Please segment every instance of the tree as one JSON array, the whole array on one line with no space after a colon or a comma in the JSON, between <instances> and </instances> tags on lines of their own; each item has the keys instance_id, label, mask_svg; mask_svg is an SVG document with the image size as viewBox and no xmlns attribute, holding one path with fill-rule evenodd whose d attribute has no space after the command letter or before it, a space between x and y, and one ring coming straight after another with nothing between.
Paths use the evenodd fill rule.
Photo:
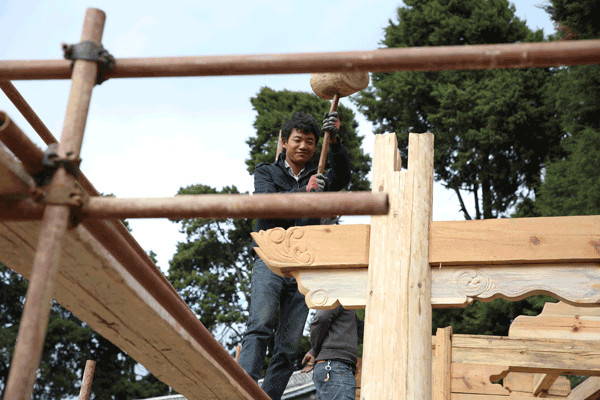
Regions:
<instances>
[{"instance_id":1,"label":"tree","mask_svg":"<svg viewBox=\"0 0 600 400\"><path fill-rule=\"evenodd\" d=\"M181 225L181 232L187 236L186 241L178 243L176 252L170 262L168 278L188 305L200 319L206 328L224 344L231 348L240 341L242 324L246 321L250 293L249 289L250 271L249 267L252 263L251 234L254 221L246 219L188 219L178 221ZM236 186L228 186L219 191L209 186L198 184L179 189L178 194L239 194Z\"/></svg>"},{"instance_id":2,"label":"tree","mask_svg":"<svg viewBox=\"0 0 600 400\"><path fill-rule=\"evenodd\" d=\"M495 218L506 215L517 202L521 192L536 189L545 160L557 154L560 137L553 119L554 109L547 99L545 87L552 75L552 69L517 69L470 71L412 72L373 73L372 88L361 92L356 101L359 108L376 127L376 133L396 132L400 143L402 157L407 158L406 144L409 132L433 132L435 136L435 178L457 194L465 219ZM408 0L398 10L398 22L389 21L382 44L386 47L400 47L508 43L544 40L542 31L532 32L514 13L514 7L505 0L467 1L439 0ZM461 191L468 191L473 197L475 210L467 210Z\"/></svg>"},{"instance_id":3,"label":"tree","mask_svg":"<svg viewBox=\"0 0 600 400\"><path fill-rule=\"evenodd\" d=\"M518 215L527 216L548 216L600 214L600 118L600 67L596 65L586 65L561 68L554 78L551 95L556 105L559 124L564 138L562 142L563 156L549 164L543 181L534 200L518 210ZM558 28L554 39L564 40L575 39L592 39L600 37L600 5L597 1L583 0L571 1L553 0L545 6Z\"/></svg>"}]
</instances>

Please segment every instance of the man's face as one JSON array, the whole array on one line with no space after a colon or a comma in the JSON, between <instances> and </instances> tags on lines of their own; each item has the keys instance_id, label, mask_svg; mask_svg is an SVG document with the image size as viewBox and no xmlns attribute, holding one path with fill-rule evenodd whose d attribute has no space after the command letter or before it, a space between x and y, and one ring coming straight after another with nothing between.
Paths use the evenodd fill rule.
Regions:
<instances>
[{"instance_id":1,"label":"man's face","mask_svg":"<svg viewBox=\"0 0 600 400\"><path fill-rule=\"evenodd\" d=\"M303 166L307 162L309 161L315 152L316 148L316 137L311 133L307 133L293 129L287 141L283 139L283 146L286 150L286 158L290 164L292 163Z\"/></svg>"}]
</instances>

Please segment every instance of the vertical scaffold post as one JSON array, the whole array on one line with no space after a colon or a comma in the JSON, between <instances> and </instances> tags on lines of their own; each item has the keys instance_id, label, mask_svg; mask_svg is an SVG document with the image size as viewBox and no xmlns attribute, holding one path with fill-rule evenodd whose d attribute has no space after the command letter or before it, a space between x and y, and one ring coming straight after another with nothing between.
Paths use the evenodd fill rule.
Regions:
<instances>
[{"instance_id":1,"label":"vertical scaffold post","mask_svg":"<svg viewBox=\"0 0 600 400\"><path fill-rule=\"evenodd\" d=\"M395 134L376 135L373 169L373 192L387 192L389 199L389 213L384 216L373 216L371 222L370 259L369 263L361 396L364 400L386 399L431 400L432 339L431 334L431 272L428 260L428 240L432 209L433 171L433 134L410 134L409 143L408 170L401 172L401 163Z\"/></svg>"},{"instance_id":2,"label":"vertical scaffold post","mask_svg":"<svg viewBox=\"0 0 600 400\"><path fill-rule=\"evenodd\" d=\"M34 258L26 300L4 395L4 400L27 400L31 396L46 334L51 298L53 290L64 237L67 229L71 210L69 205L47 205L44 211L36 253ZM70 160L75 160L79 158L92 91L97 81L98 65L95 61L76 60L73 67L72 81L62 135L57 151L59 157ZM100 46L106 15L101 10L89 8L86 12L81 41L93 41ZM55 173L48 190L62 193L71 187L74 179L61 165Z\"/></svg>"}]
</instances>

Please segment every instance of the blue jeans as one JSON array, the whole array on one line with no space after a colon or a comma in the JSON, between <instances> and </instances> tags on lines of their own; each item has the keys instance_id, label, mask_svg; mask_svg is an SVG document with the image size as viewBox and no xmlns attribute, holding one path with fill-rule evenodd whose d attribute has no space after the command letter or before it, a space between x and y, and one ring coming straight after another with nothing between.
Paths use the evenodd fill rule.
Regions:
<instances>
[{"instance_id":1,"label":"blue jeans","mask_svg":"<svg viewBox=\"0 0 600 400\"><path fill-rule=\"evenodd\" d=\"M294 368L294 362L295 356L298 351L308 312L304 296L298 290L296 280L292 278L285 278L272 273L261 259L257 259L252 272L251 289L251 298L247 328L243 338L239 362L242 367L255 381L259 379L269 340L274 330L278 306L280 310L280 317L275 336L273 354L265 375L262 388L272 399L279 400L283 393Z\"/></svg>"},{"instance_id":2,"label":"blue jeans","mask_svg":"<svg viewBox=\"0 0 600 400\"><path fill-rule=\"evenodd\" d=\"M334 360L328 360L328 361L317 363L314 368L313 375L313 379L317 394L317 400L354 400L356 391L356 381L352 367L346 363ZM325 382L327 375L327 370L328 364L331 368L329 375L329 380Z\"/></svg>"}]
</instances>

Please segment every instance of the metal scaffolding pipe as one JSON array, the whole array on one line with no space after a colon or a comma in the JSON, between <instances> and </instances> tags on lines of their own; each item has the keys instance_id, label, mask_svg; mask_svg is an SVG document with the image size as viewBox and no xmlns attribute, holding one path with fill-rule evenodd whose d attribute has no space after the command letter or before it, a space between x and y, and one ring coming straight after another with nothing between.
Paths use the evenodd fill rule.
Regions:
<instances>
[{"instance_id":1,"label":"metal scaffolding pipe","mask_svg":"<svg viewBox=\"0 0 600 400\"><path fill-rule=\"evenodd\" d=\"M407 71L471 70L478 69L546 67L563 65L600 64L600 40L565 41L507 44L473 45L397 48L392 48L364 51L276 54L236 55L225 55L186 57L117 58L113 71L106 74L107 78L176 77L193 76L255 75L358 71L380 72ZM66 79L70 77L70 60L16 60L12 61L0 61L0 80Z\"/></svg>"},{"instance_id":2,"label":"metal scaffolding pipe","mask_svg":"<svg viewBox=\"0 0 600 400\"><path fill-rule=\"evenodd\" d=\"M4 400L25 400L31 397L41 356L46 333L52 293L59 263L63 240L68 226L71 209L65 205L53 205L45 207L36 253L34 258L26 300L19 328L17 340L4 393ZM62 157L69 155L75 159L79 156L91 97L91 93L96 83L98 66L94 61L77 60L73 68L71 89L60 143L57 150ZM81 39L100 43L105 21L105 15L101 10L89 8L86 12ZM71 179L64 168L59 168L54 175L50 187L65 191Z\"/></svg>"},{"instance_id":3,"label":"metal scaffolding pipe","mask_svg":"<svg viewBox=\"0 0 600 400\"><path fill-rule=\"evenodd\" d=\"M173 219L194 218L289 218L312 217L331 217L339 215L382 215L388 212L387 196L385 193L357 192L348 193L333 192L329 193L259 194L255 195L229 194L199 195L182 195L169 198L125 198L93 197L81 210L81 217L85 219L118 218L169 218Z\"/></svg>"},{"instance_id":4,"label":"metal scaffolding pipe","mask_svg":"<svg viewBox=\"0 0 600 400\"><path fill-rule=\"evenodd\" d=\"M0 88L6 95L38 134L46 144L57 143L57 140L52 134L47 127L10 81L4 81L0 80Z\"/></svg>"}]
</instances>

